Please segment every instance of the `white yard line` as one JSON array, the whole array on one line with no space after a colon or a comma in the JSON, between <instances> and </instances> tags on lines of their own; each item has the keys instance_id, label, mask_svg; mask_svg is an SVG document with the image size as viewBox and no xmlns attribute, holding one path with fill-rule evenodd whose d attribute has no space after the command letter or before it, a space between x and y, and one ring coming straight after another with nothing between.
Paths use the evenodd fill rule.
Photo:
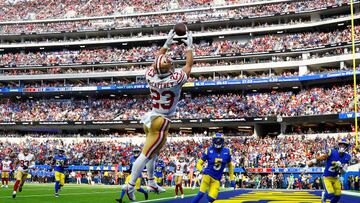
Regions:
<instances>
[{"instance_id":1,"label":"white yard line","mask_svg":"<svg viewBox=\"0 0 360 203\"><path fill-rule=\"evenodd\" d=\"M353 196L360 197L360 193L356 192L348 191L343 191L340 193L347 195Z\"/></svg>"}]
</instances>

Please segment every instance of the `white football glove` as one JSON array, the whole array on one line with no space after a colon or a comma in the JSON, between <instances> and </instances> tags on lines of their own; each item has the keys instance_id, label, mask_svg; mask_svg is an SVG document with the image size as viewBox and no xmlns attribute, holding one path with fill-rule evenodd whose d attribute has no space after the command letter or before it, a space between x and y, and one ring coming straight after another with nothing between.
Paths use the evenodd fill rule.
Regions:
<instances>
[{"instance_id":1,"label":"white football glove","mask_svg":"<svg viewBox=\"0 0 360 203\"><path fill-rule=\"evenodd\" d=\"M188 32L187 33L187 38L186 40L184 39L181 40L187 45L187 49L185 50L190 51L188 50L192 51L193 49L193 41L192 32L190 31Z\"/></svg>"},{"instance_id":2,"label":"white football glove","mask_svg":"<svg viewBox=\"0 0 360 203\"><path fill-rule=\"evenodd\" d=\"M177 41L173 40L173 38L175 35L176 34L172 28L168 34L167 39L163 47L167 49L169 49L172 44L177 43Z\"/></svg>"}]
</instances>

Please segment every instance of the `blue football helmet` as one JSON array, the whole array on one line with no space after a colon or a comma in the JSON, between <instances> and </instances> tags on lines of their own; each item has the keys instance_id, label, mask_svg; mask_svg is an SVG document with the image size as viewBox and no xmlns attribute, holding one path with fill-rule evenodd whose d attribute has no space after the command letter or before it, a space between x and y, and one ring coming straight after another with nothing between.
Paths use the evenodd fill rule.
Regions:
<instances>
[{"instance_id":1,"label":"blue football helmet","mask_svg":"<svg viewBox=\"0 0 360 203\"><path fill-rule=\"evenodd\" d=\"M215 149L220 149L224 147L224 134L220 133L216 133L213 137L212 142L213 140L213 147L217 148Z\"/></svg>"},{"instance_id":2,"label":"blue football helmet","mask_svg":"<svg viewBox=\"0 0 360 203\"><path fill-rule=\"evenodd\" d=\"M344 138L342 139L338 142L339 148L339 152L342 153L346 152L350 144L347 139Z\"/></svg>"},{"instance_id":3,"label":"blue football helmet","mask_svg":"<svg viewBox=\"0 0 360 203\"><path fill-rule=\"evenodd\" d=\"M141 149L139 147L135 147L133 150L133 154L135 158L139 157L141 152Z\"/></svg>"},{"instance_id":4,"label":"blue football helmet","mask_svg":"<svg viewBox=\"0 0 360 203\"><path fill-rule=\"evenodd\" d=\"M64 148L60 147L56 150L58 150L58 154L59 156L63 156L65 153L65 152Z\"/></svg>"},{"instance_id":5,"label":"blue football helmet","mask_svg":"<svg viewBox=\"0 0 360 203\"><path fill-rule=\"evenodd\" d=\"M164 161L161 159L160 159L156 162L160 165L164 165Z\"/></svg>"}]
</instances>

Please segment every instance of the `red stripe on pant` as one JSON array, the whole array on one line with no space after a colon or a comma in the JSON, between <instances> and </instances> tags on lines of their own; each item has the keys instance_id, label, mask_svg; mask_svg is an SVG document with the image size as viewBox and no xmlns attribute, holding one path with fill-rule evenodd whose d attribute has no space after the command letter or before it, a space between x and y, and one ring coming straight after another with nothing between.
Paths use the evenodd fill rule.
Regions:
<instances>
[{"instance_id":1,"label":"red stripe on pant","mask_svg":"<svg viewBox=\"0 0 360 203\"><path fill-rule=\"evenodd\" d=\"M156 141L154 143L150 148L146 154L145 156L147 157L151 157L151 156L155 150L162 142L165 136L164 136L166 128L167 128L169 121L165 119L165 121L162 125L160 129L160 131Z\"/></svg>"}]
</instances>

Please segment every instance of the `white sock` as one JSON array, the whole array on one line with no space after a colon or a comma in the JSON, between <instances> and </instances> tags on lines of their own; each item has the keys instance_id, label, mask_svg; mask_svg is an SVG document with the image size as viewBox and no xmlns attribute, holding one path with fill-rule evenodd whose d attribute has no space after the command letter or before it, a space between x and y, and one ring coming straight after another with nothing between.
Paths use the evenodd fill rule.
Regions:
<instances>
[{"instance_id":1,"label":"white sock","mask_svg":"<svg viewBox=\"0 0 360 203\"><path fill-rule=\"evenodd\" d=\"M153 158L148 161L146 165L148 177L149 182L153 182L151 183L155 182L154 179L155 163L157 160L157 156L154 156Z\"/></svg>"},{"instance_id":2,"label":"white sock","mask_svg":"<svg viewBox=\"0 0 360 203\"><path fill-rule=\"evenodd\" d=\"M136 181L142 172L146 165L146 164L149 160L146 156L141 153L139 157L137 158L132 167L132 170L130 179L129 183L132 185L135 185Z\"/></svg>"}]
</instances>

